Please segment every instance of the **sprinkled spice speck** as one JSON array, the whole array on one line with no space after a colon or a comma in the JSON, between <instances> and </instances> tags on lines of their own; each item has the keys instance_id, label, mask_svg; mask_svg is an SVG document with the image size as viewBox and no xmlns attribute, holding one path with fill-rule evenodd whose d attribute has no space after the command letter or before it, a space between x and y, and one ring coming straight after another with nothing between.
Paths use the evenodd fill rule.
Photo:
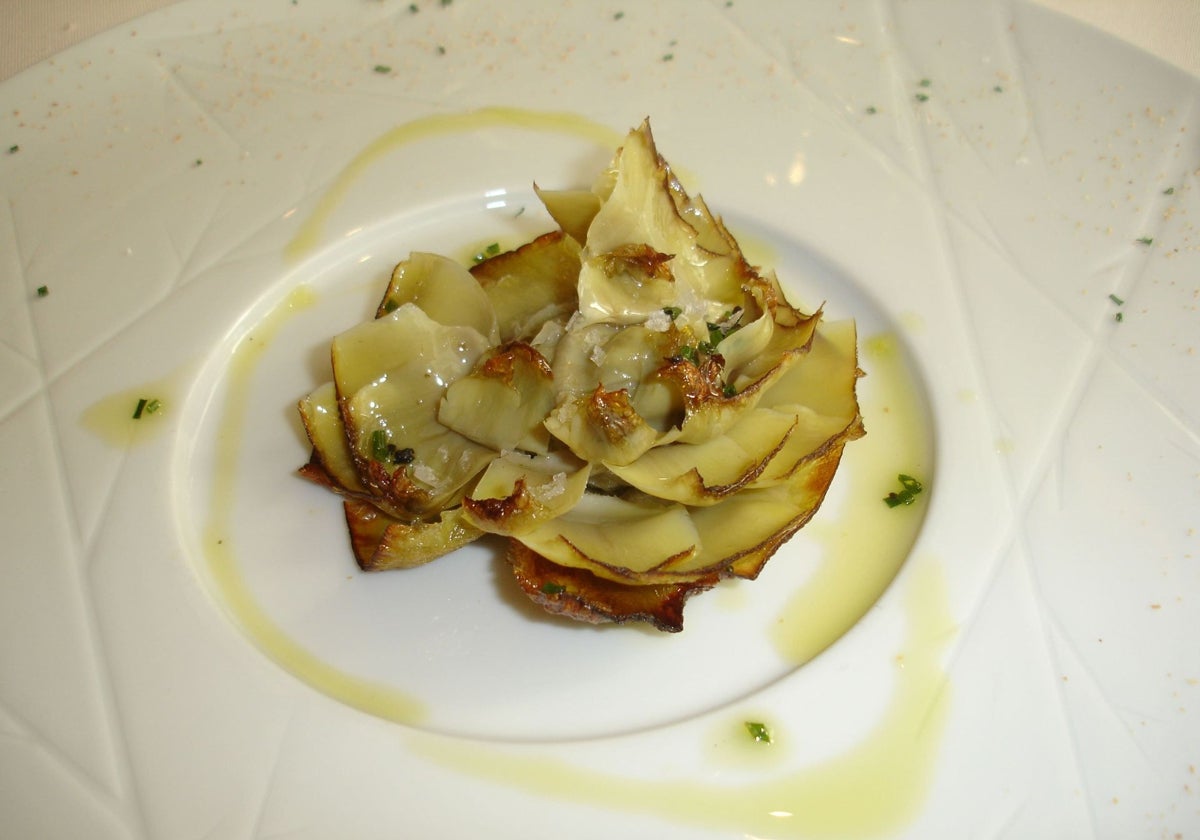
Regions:
<instances>
[{"instance_id":1,"label":"sprinkled spice speck","mask_svg":"<svg viewBox=\"0 0 1200 840\"><path fill-rule=\"evenodd\" d=\"M381 74L385 74L390 73L392 68L387 65L377 64L379 65L375 65L373 69L375 73Z\"/></svg>"},{"instance_id":2,"label":"sprinkled spice speck","mask_svg":"<svg viewBox=\"0 0 1200 840\"><path fill-rule=\"evenodd\" d=\"M17 153L20 149L19 145L13 144L8 149L8 153L13 154Z\"/></svg>"},{"instance_id":3,"label":"sprinkled spice speck","mask_svg":"<svg viewBox=\"0 0 1200 840\"><path fill-rule=\"evenodd\" d=\"M1153 243L1153 238L1148 236L1139 237L1135 242L1145 245L1149 245Z\"/></svg>"}]
</instances>

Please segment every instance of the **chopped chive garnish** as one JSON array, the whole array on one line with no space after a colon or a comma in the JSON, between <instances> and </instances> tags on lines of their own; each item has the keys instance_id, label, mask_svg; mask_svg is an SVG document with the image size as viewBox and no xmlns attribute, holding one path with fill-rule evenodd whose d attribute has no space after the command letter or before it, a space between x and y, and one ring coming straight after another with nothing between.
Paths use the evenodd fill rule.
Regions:
<instances>
[{"instance_id":1,"label":"chopped chive garnish","mask_svg":"<svg viewBox=\"0 0 1200 840\"><path fill-rule=\"evenodd\" d=\"M915 95L916 100L920 102L925 102L929 100L929 96L922 92Z\"/></svg>"},{"instance_id":2,"label":"chopped chive garnish","mask_svg":"<svg viewBox=\"0 0 1200 840\"><path fill-rule=\"evenodd\" d=\"M693 363L694 365L697 361L697 353L696 348L686 345L679 348L678 354L681 358Z\"/></svg>"},{"instance_id":3,"label":"chopped chive garnish","mask_svg":"<svg viewBox=\"0 0 1200 840\"><path fill-rule=\"evenodd\" d=\"M927 78L920 79L919 85L922 87L927 88L931 86L931 80Z\"/></svg>"},{"instance_id":4,"label":"chopped chive garnish","mask_svg":"<svg viewBox=\"0 0 1200 840\"><path fill-rule=\"evenodd\" d=\"M373 69L375 73L382 74L386 74L391 72L392 68L388 65L380 64L376 64Z\"/></svg>"},{"instance_id":5,"label":"chopped chive garnish","mask_svg":"<svg viewBox=\"0 0 1200 840\"><path fill-rule=\"evenodd\" d=\"M48 296L49 292L48 286L42 285L37 288L36 293L38 297L44 297Z\"/></svg>"},{"instance_id":6,"label":"chopped chive garnish","mask_svg":"<svg viewBox=\"0 0 1200 840\"><path fill-rule=\"evenodd\" d=\"M772 736L768 727L764 723L753 721L746 721L744 725L753 740L758 743L768 744L772 743Z\"/></svg>"},{"instance_id":7,"label":"chopped chive garnish","mask_svg":"<svg viewBox=\"0 0 1200 840\"><path fill-rule=\"evenodd\" d=\"M1119 306L1123 305L1125 301L1121 298L1114 294L1109 293L1108 298L1114 303Z\"/></svg>"},{"instance_id":8,"label":"chopped chive garnish","mask_svg":"<svg viewBox=\"0 0 1200 840\"><path fill-rule=\"evenodd\" d=\"M674 57L674 53L667 53L663 55L662 60L664 62L668 62L672 61Z\"/></svg>"},{"instance_id":9,"label":"chopped chive garnish","mask_svg":"<svg viewBox=\"0 0 1200 840\"><path fill-rule=\"evenodd\" d=\"M8 149L8 153L13 154L17 153L20 149L19 145L13 144Z\"/></svg>"},{"instance_id":10,"label":"chopped chive garnish","mask_svg":"<svg viewBox=\"0 0 1200 840\"><path fill-rule=\"evenodd\" d=\"M736 396L737 392L735 386L731 383L726 383L723 387L723 395L727 398L731 398Z\"/></svg>"},{"instance_id":11,"label":"chopped chive garnish","mask_svg":"<svg viewBox=\"0 0 1200 840\"><path fill-rule=\"evenodd\" d=\"M202 166L203 162L202 158L197 158L193 163L193 167L198 167Z\"/></svg>"},{"instance_id":12,"label":"chopped chive garnish","mask_svg":"<svg viewBox=\"0 0 1200 840\"><path fill-rule=\"evenodd\" d=\"M997 93L999 93L1003 92L1003 87L999 85L997 85L993 87L993 91Z\"/></svg>"},{"instance_id":13,"label":"chopped chive garnish","mask_svg":"<svg viewBox=\"0 0 1200 840\"><path fill-rule=\"evenodd\" d=\"M898 479L903 489L899 492L891 492L883 499L890 509L902 505L910 505L915 501L915 497L923 491L923 485L911 475L899 474Z\"/></svg>"},{"instance_id":14,"label":"chopped chive garnish","mask_svg":"<svg viewBox=\"0 0 1200 840\"><path fill-rule=\"evenodd\" d=\"M1114 317L1114 320L1119 323L1124 321L1124 317L1122 312L1117 312Z\"/></svg>"},{"instance_id":15,"label":"chopped chive garnish","mask_svg":"<svg viewBox=\"0 0 1200 840\"><path fill-rule=\"evenodd\" d=\"M1175 189L1173 186L1168 188L1163 191L1163 195L1174 195Z\"/></svg>"},{"instance_id":16,"label":"chopped chive garnish","mask_svg":"<svg viewBox=\"0 0 1200 840\"><path fill-rule=\"evenodd\" d=\"M374 461L381 462L385 462L388 458L389 454L388 449L388 436L386 431L382 429L377 429L372 432L370 443L371 456Z\"/></svg>"},{"instance_id":17,"label":"chopped chive garnish","mask_svg":"<svg viewBox=\"0 0 1200 840\"><path fill-rule=\"evenodd\" d=\"M620 20L623 18L625 13L622 11L617 11L613 16L613 20Z\"/></svg>"},{"instance_id":18,"label":"chopped chive garnish","mask_svg":"<svg viewBox=\"0 0 1200 840\"><path fill-rule=\"evenodd\" d=\"M548 581L541 586L541 590L544 594L551 595L563 594L567 590L564 585Z\"/></svg>"},{"instance_id":19,"label":"chopped chive garnish","mask_svg":"<svg viewBox=\"0 0 1200 840\"><path fill-rule=\"evenodd\" d=\"M415 3L411 3L408 7L408 11L412 14L419 12L419 6Z\"/></svg>"},{"instance_id":20,"label":"chopped chive garnish","mask_svg":"<svg viewBox=\"0 0 1200 840\"><path fill-rule=\"evenodd\" d=\"M1136 241L1141 244L1145 245L1149 245L1153 243L1153 238L1149 236L1141 236Z\"/></svg>"},{"instance_id":21,"label":"chopped chive garnish","mask_svg":"<svg viewBox=\"0 0 1200 840\"><path fill-rule=\"evenodd\" d=\"M876 106L868 106L865 110L866 114L870 115L874 115L878 112Z\"/></svg>"},{"instance_id":22,"label":"chopped chive garnish","mask_svg":"<svg viewBox=\"0 0 1200 840\"><path fill-rule=\"evenodd\" d=\"M132 415L132 419L140 419L145 414L152 414L158 411L161 407L161 402L156 398L140 398L137 403L134 411Z\"/></svg>"},{"instance_id":23,"label":"chopped chive garnish","mask_svg":"<svg viewBox=\"0 0 1200 840\"><path fill-rule=\"evenodd\" d=\"M677 306L667 306L669 307L664 307L662 311L673 321L677 319L682 313L682 308Z\"/></svg>"},{"instance_id":24,"label":"chopped chive garnish","mask_svg":"<svg viewBox=\"0 0 1200 840\"><path fill-rule=\"evenodd\" d=\"M439 45L435 48L438 55L446 55L446 49L444 45Z\"/></svg>"}]
</instances>

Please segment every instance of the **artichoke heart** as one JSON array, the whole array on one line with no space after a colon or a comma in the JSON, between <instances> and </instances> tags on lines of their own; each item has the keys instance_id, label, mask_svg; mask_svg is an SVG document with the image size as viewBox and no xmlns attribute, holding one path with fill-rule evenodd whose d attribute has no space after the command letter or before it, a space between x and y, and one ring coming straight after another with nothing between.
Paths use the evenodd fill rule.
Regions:
<instances>
[{"instance_id":1,"label":"artichoke heart","mask_svg":"<svg viewBox=\"0 0 1200 840\"><path fill-rule=\"evenodd\" d=\"M507 252L490 254L469 268L439 255L416 252L396 265L373 319L349 328L331 341L331 381L317 386L297 404L312 451L300 475L341 495L353 554L363 571L412 568L490 534L508 542L507 560L519 588L550 613L588 622L645 621L666 632L682 630L684 601L727 577L754 579L778 548L818 512L847 444L865 433L856 397L857 341L853 321L831 322L791 304L774 273L749 265L732 234L699 196L690 196L657 149L647 121L632 131L588 189L534 190L557 227Z\"/></svg>"}]
</instances>

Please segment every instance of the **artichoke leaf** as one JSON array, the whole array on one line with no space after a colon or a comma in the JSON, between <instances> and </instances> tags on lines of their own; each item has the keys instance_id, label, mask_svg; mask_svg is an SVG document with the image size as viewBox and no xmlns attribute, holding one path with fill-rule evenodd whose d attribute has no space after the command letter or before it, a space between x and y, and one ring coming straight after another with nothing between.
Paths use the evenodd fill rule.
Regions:
<instances>
[{"instance_id":1,"label":"artichoke leaf","mask_svg":"<svg viewBox=\"0 0 1200 840\"><path fill-rule=\"evenodd\" d=\"M539 525L564 514L578 503L586 491L591 469L589 464L554 456L534 458L514 454L499 458L491 462L463 503L464 518L474 526L487 532L510 536L528 532Z\"/></svg>"},{"instance_id":2,"label":"artichoke leaf","mask_svg":"<svg viewBox=\"0 0 1200 840\"><path fill-rule=\"evenodd\" d=\"M538 237L515 250L501 253L473 266L470 271L486 294L496 314L500 341L508 343L515 340L530 341L546 324L556 322L565 323L578 307L576 283L580 270L580 244L559 230Z\"/></svg>"},{"instance_id":3,"label":"artichoke leaf","mask_svg":"<svg viewBox=\"0 0 1200 840\"><path fill-rule=\"evenodd\" d=\"M797 417L769 409L757 409L746 413L726 433L699 444L675 443L653 448L628 465L604 464L612 473L630 485L652 496L694 506L708 506L722 501L758 477L786 446L797 427Z\"/></svg>"},{"instance_id":4,"label":"artichoke leaf","mask_svg":"<svg viewBox=\"0 0 1200 840\"><path fill-rule=\"evenodd\" d=\"M335 385L332 381L323 384L299 401L298 408L305 430L313 448L313 455L334 485L341 490L352 493L363 493L367 490L360 481L338 405Z\"/></svg>"},{"instance_id":5,"label":"artichoke leaf","mask_svg":"<svg viewBox=\"0 0 1200 840\"><path fill-rule=\"evenodd\" d=\"M683 607L689 595L712 588L720 577L715 574L697 577L686 581L657 584L638 584L614 581L594 574L586 569L566 567L553 563L515 540L511 540L507 560L520 587L534 603L551 613L590 623L646 621L663 631L678 632L683 629Z\"/></svg>"},{"instance_id":6,"label":"artichoke leaf","mask_svg":"<svg viewBox=\"0 0 1200 840\"><path fill-rule=\"evenodd\" d=\"M799 465L839 439L851 440L864 435L855 389L858 374L855 324L851 321L826 322L818 328L809 352L770 389L760 404L797 416L798 430L777 458L753 483L756 487L788 479Z\"/></svg>"},{"instance_id":7,"label":"artichoke leaf","mask_svg":"<svg viewBox=\"0 0 1200 840\"><path fill-rule=\"evenodd\" d=\"M559 565L586 569L601 577L617 581L651 583L679 579L679 575L656 576L655 569L688 560L699 550L699 537L688 510L681 505L658 502L634 502L611 496L587 493L569 511L517 537L521 543L538 554Z\"/></svg>"},{"instance_id":8,"label":"artichoke leaf","mask_svg":"<svg viewBox=\"0 0 1200 840\"><path fill-rule=\"evenodd\" d=\"M702 550L669 566L669 570L678 574L694 574L718 570L734 576L754 578L777 549L809 521L821 505L840 461L846 439L838 438L795 471L787 482L764 488L749 488L731 496L718 505L692 509L692 520L700 537Z\"/></svg>"},{"instance_id":9,"label":"artichoke leaf","mask_svg":"<svg viewBox=\"0 0 1200 840\"><path fill-rule=\"evenodd\" d=\"M417 304L432 320L447 326L473 327L493 345L499 341L496 312L489 297L466 268L449 258L430 253L414 253L395 267L388 287L376 313L377 318L385 316L405 304Z\"/></svg>"},{"instance_id":10,"label":"artichoke leaf","mask_svg":"<svg viewBox=\"0 0 1200 840\"><path fill-rule=\"evenodd\" d=\"M463 518L461 508L451 508L442 511L436 519L428 521L405 522L389 516L370 503L348 499L344 504L346 519L356 560L363 571L380 571L415 567L432 561L472 542L483 534Z\"/></svg>"},{"instance_id":11,"label":"artichoke leaf","mask_svg":"<svg viewBox=\"0 0 1200 840\"><path fill-rule=\"evenodd\" d=\"M546 359L528 344L514 342L486 353L471 372L449 384L438 409L437 418L442 425L478 443L498 451L507 451L521 447L524 442L536 441L535 432L542 427L542 421L555 403L552 371ZM544 441L533 445L544 450Z\"/></svg>"},{"instance_id":12,"label":"artichoke leaf","mask_svg":"<svg viewBox=\"0 0 1200 840\"><path fill-rule=\"evenodd\" d=\"M576 397L568 396L544 419L545 426L552 435L565 444L578 457L584 460L609 464L628 464L668 437L649 424L636 411L626 390L608 391L598 386L592 393Z\"/></svg>"},{"instance_id":13,"label":"artichoke leaf","mask_svg":"<svg viewBox=\"0 0 1200 840\"><path fill-rule=\"evenodd\" d=\"M589 254L583 262L578 280L579 311L585 323L643 324L653 317L661 321L664 329L668 321L663 312L676 303L679 294L669 267L671 255L659 253L647 245L625 244L607 252Z\"/></svg>"},{"instance_id":14,"label":"artichoke leaf","mask_svg":"<svg viewBox=\"0 0 1200 840\"><path fill-rule=\"evenodd\" d=\"M601 197L591 190L543 190L535 182L534 187L535 193L552 218L559 226L562 231L580 245L586 241L588 229L601 205Z\"/></svg>"},{"instance_id":15,"label":"artichoke leaf","mask_svg":"<svg viewBox=\"0 0 1200 840\"><path fill-rule=\"evenodd\" d=\"M487 340L471 327L443 325L434 321L411 302L378 319L357 325L333 339L332 359L339 406L356 469L363 484L380 497L389 512L401 518L419 518L433 513L457 498L458 491L498 453L443 427L437 420L437 408L447 386L468 372L487 347Z\"/></svg>"}]
</instances>

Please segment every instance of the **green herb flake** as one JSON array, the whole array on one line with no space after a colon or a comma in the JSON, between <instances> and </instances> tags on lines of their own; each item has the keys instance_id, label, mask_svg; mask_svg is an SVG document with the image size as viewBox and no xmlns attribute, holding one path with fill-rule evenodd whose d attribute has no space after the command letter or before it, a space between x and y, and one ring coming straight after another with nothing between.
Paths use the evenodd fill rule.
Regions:
<instances>
[{"instance_id":1,"label":"green herb flake","mask_svg":"<svg viewBox=\"0 0 1200 840\"><path fill-rule=\"evenodd\" d=\"M162 407L160 399L155 398L140 398L137 403L132 415L132 419L139 420L145 415L153 414L159 411Z\"/></svg>"},{"instance_id":2,"label":"green herb flake","mask_svg":"<svg viewBox=\"0 0 1200 840\"><path fill-rule=\"evenodd\" d=\"M613 21L618 21L624 18L625 14L623 11L619 11L613 14Z\"/></svg>"},{"instance_id":3,"label":"green herb flake","mask_svg":"<svg viewBox=\"0 0 1200 840\"><path fill-rule=\"evenodd\" d=\"M865 113L869 115L874 115L878 113L878 109L874 105L869 106L865 109Z\"/></svg>"},{"instance_id":4,"label":"green herb flake","mask_svg":"<svg viewBox=\"0 0 1200 840\"><path fill-rule=\"evenodd\" d=\"M446 49L444 45L439 45L435 48L438 55L446 55Z\"/></svg>"},{"instance_id":5,"label":"green herb flake","mask_svg":"<svg viewBox=\"0 0 1200 840\"><path fill-rule=\"evenodd\" d=\"M1142 236L1135 241L1141 244L1146 245L1150 245L1154 242L1153 237L1147 236Z\"/></svg>"},{"instance_id":6,"label":"green herb flake","mask_svg":"<svg viewBox=\"0 0 1200 840\"><path fill-rule=\"evenodd\" d=\"M1119 306L1123 305L1125 301L1121 298L1116 295L1110 293L1108 296L1111 301L1115 304Z\"/></svg>"},{"instance_id":7,"label":"green herb flake","mask_svg":"<svg viewBox=\"0 0 1200 840\"><path fill-rule=\"evenodd\" d=\"M929 100L929 95L922 92L915 94L915 99L919 102L925 102Z\"/></svg>"},{"instance_id":8,"label":"green herb flake","mask_svg":"<svg viewBox=\"0 0 1200 840\"><path fill-rule=\"evenodd\" d=\"M911 505L915 500L916 496L924 490L923 485L915 478L906 474L899 474L897 478L902 488L900 492L890 492L883 500L891 509L903 505Z\"/></svg>"},{"instance_id":9,"label":"green herb flake","mask_svg":"<svg viewBox=\"0 0 1200 840\"><path fill-rule=\"evenodd\" d=\"M372 460L379 462L385 462L389 459L388 442L388 436L386 431L382 429L377 429L372 432L370 440L370 449Z\"/></svg>"},{"instance_id":10,"label":"green herb flake","mask_svg":"<svg viewBox=\"0 0 1200 840\"><path fill-rule=\"evenodd\" d=\"M674 58L674 53L667 53L663 55L662 60L664 62L671 62Z\"/></svg>"},{"instance_id":11,"label":"green herb flake","mask_svg":"<svg viewBox=\"0 0 1200 840\"><path fill-rule=\"evenodd\" d=\"M548 581L540 587L542 593L549 595L558 595L563 593L567 590L564 585Z\"/></svg>"},{"instance_id":12,"label":"green herb flake","mask_svg":"<svg viewBox=\"0 0 1200 840\"><path fill-rule=\"evenodd\" d=\"M731 383L726 383L723 387L723 396L727 398L731 398L736 396L737 392L735 386Z\"/></svg>"},{"instance_id":13,"label":"green herb flake","mask_svg":"<svg viewBox=\"0 0 1200 840\"><path fill-rule=\"evenodd\" d=\"M756 743L767 744L772 744L772 735L770 730L764 723L755 721L746 721L744 725L747 732Z\"/></svg>"},{"instance_id":14,"label":"green herb flake","mask_svg":"<svg viewBox=\"0 0 1200 840\"><path fill-rule=\"evenodd\" d=\"M690 346L686 345L679 348L678 355L681 358L695 364L697 363L697 349Z\"/></svg>"},{"instance_id":15,"label":"green herb flake","mask_svg":"<svg viewBox=\"0 0 1200 840\"><path fill-rule=\"evenodd\" d=\"M1122 312L1117 312L1114 317L1114 320L1119 323L1124 321L1124 316Z\"/></svg>"},{"instance_id":16,"label":"green herb flake","mask_svg":"<svg viewBox=\"0 0 1200 840\"><path fill-rule=\"evenodd\" d=\"M408 6L408 10L410 14L415 14L419 12L419 8L416 3L412 3Z\"/></svg>"},{"instance_id":17,"label":"green herb flake","mask_svg":"<svg viewBox=\"0 0 1200 840\"><path fill-rule=\"evenodd\" d=\"M495 256L500 253L500 246L498 242L493 242L474 255L473 260L476 263L480 263L491 257Z\"/></svg>"},{"instance_id":18,"label":"green herb flake","mask_svg":"<svg viewBox=\"0 0 1200 840\"><path fill-rule=\"evenodd\" d=\"M452 5L453 0L440 0L440 7L446 7Z\"/></svg>"},{"instance_id":19,"label":"green herb flake","mask_svg":"<svg viewBox=\"0 0 1200 840\"><path fill-rule=\"evenodd\" d=\"M382 64L376 64L373 69L375 73L380 74L386 74L390 73L392 69L391 66Z\"/></svg>"},{"instance_id":20,"label":"green herb flake","mask_svg":"<svg viewBox=\"0 0 1200 840\"><path fill-rule=\"evenodd\" d=\"M15 154L20 151L19 145L13 144L8 149L8 154Z\"/></svg>"},{"instance_id":21,"label":"green herb flake","mask_svg":"<svg viewBox=\"0 0 1200 840\"><path fill-rule=\"evenodd\" d=\"M37 288L36 291L37 296L43 298L49 295L49 291L48 286L42 285Z\"/></svg>"},{"instance_id":22,"label":"green herb flake","mask_svg":"<svg viewBox=\"0 0 1200 840\"><path fill-rule=\"evenodd\" d=\"M1173 195L1176 189L1172 186L1164 190L1163 193L1165 195Z\"/></svg>"},{"instance_id":23,"label":"green herb flake","mask_svg":"<svg viewBox=\"0 0 1200 840\"><path fill-rule=\"evenodd\" d=\"M919 85L924 88L927 88L931 86L931 80L927 78L920 79Z\"/></svg>"},{"instance_id":24,"label":"green herb flake","mask_svg":"<svg viewBox=\"0 0 1200 840\"><path fill-rule=\"evenodd\" d=\"M997 93L1002 93L1004 89L1001 85L997 85L993 87L993 91Z\"/></svg>"},{"instance_id":25,"label":"green herb flake","mask_svg":"<svg viewBox=\"0 0 1200 840\"><path fill-rule=\"evenodd\" d=\"M400 304L393 298L389 297L384 301L383 309L385 314L390 314L399 308Z\"/></svg>"},{"instance_id":26,"label":"green herb flake","mask_svg":"<svg viewBox=\"0 0 1200 840\"><path fill-rule=\"evenodd\" d=\"M662 311L673 321L677 319L682 313L682 308L677 306L667 306L669 307L664 307Z\"/></svg>"}]
</instances>

